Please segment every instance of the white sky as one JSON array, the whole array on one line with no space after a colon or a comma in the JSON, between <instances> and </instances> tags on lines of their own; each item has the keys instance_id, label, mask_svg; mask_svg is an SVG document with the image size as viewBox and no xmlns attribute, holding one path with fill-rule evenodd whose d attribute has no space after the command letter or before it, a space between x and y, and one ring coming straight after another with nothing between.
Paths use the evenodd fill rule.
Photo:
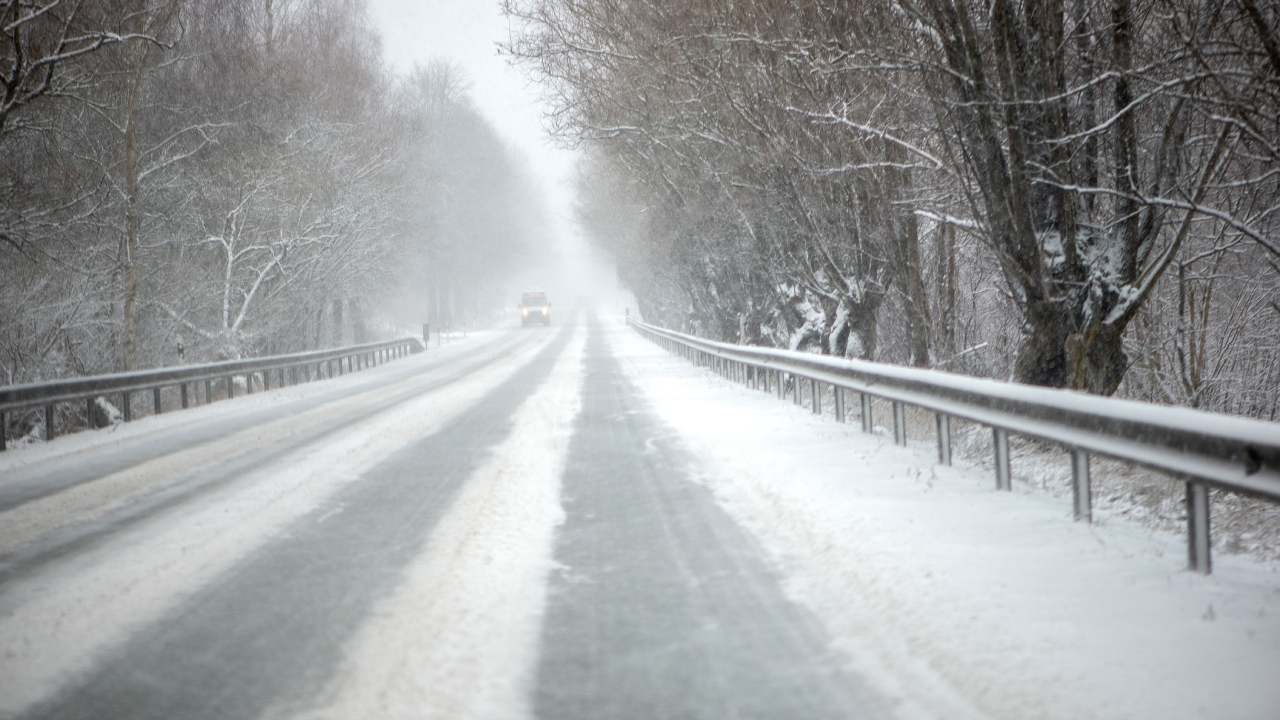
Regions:
<instances>
[{"instance_id":1,"label":"white sky","mask_svg":"<svg viewBox=\"0 0 1280 720\"><path fill-rule=\"evenodd\" d=\"M557 147L545 133L538 87L528 78L523 69L512 67L499 55L495 45L508 39L509 26L496 0L369 0L370 13L382 36L384 58L399 75L405 73L416 63L424 64L433 59L446 59L460 67L470 82L470 94L476 106L510 145L528 159L546 199L560 253L566 264L557 274L581 278L584 272L606 281L608 292L614 285L612 266L587 261L589 253L573 218L573 177L577 153ZM542 278L543 286L560 285L559 278ZM565 291L585 295L596 290Z\"/></svg>"}]
</instances>

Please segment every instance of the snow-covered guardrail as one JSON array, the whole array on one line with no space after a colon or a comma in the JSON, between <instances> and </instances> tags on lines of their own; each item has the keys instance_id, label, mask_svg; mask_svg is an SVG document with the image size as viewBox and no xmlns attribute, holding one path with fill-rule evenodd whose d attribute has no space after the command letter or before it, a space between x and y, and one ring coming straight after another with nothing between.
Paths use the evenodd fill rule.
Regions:
<instances>
[{"instance_id":1,"label":"snow-covered guardrail","mask_svg":"<svg viewBox=\"0 0 1280 720\"><path fill-rule=\"evenodd\" d=\"M370 367L423 350L423 344L413 337L330 349L260 358L161 368L0 387L0 452L6 448L6 414L14 410L43 406L46 440L54 437L54 412L56 404L83 400L89 403L89 418L94 416L93 404L98 397L119 395L124 421L132 420L131 401L133 393L151 391L154 414L161 413L161 388L179 387L181 408L188 408L192 399L199 401L199 392L191 393L189 389L204 384L204 403L214 400L215 385L222 384L225 398L235 397L235 378L245 376L247 392L253 393L254 376L260 377L263 390L271 390L273 373L277 376L277 386L310 381Z\"/></svg>"},{"instance_id":2,"label":"snow-covered guardrail","mask_svg":"<svg viewBox=\"0 0 1280 720\"><path fill-rule=\"evenodd\" d=\"M892 402L895 443L906 444L905 406L916 406L934 412L939 462L951 465L951 418L960 418L992 428L997 490L1011 490L1008 434L1016 433L1061 443L1070 454L1073 472L1074 513L1077 520L1092 521L1089 458L1094 453L1168 472L1186 483L1189 567L1205 574L1211 571L1209 486L1280 503L1280 425L1226 415L963 376L950 373L788 351L715 342L631 320L632 327L669 350L749 386L802 402L803 384L808 382L813 412L821 412L821 386L832 386L836 419L844 422L847 392L857 393L863 432L872 431L871 397Z\"/></svg>"}]
</instances>

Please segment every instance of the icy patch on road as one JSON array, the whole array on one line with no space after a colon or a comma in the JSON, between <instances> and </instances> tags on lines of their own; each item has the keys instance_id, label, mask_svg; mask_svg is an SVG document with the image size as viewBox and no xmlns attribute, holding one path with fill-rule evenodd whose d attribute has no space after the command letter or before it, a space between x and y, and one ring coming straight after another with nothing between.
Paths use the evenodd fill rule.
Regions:
<instances>
[{"instance_id":1,"label":"icy patch on road","mask_svg":"<svg viewBox=\"0 0 1280 720\"><path fill-rule=\"evenodd\" d=\"M326 695L336 697L332 704L309 715L320 718L439 718L443 720L511 720L533 716L529 703L549 575L553 567L554 533L565 517L560 502L561 479L574 424L581 405L582 367L585 342L580 328L558 360L546 382L515 412L511 434L469 479L414 563L406 569L402 585L374 610L346 653L343 669ZM267 716L294 715L294 708L279 708Z\"/></svg>"},{"instance_id":2,"label":"icy patch on road","mask_svg":"<svg viewBox=\"0 0 1280 720\"><path fill-rule=\"evenodd\" d=\"M301 448L233 483L229 488L196 496L171 512L165 512L109 538L96 547L62 561L53 561L29 577L10 583L0 597L0 717L15 713L55 693L61 686L86 671L137 630L154 621L327 500L334 493L397 450L440 430L527 364L551 340L552 335L520 355L495 362L452 383L409 400L350 427L347 431ZM350 422L351 408L369 399L358 395L317 408L331 426ZM203 454L232 453L246 438L232 435L196 449ZM162 481L173 468L162 458L129 471ZM271 443L273 436L269 428L258 428L255 443ZM61 520L55 512L47 521L56 524Z\"/></svg>"},{"instance_id":3,"label":"icy patch on road","mask_svg":"<svg viewBox=\"0 0 1280 720\"><path fill-rule=\"evenodd\" d=\"M988 470L937 467L931 444L902 448L731 383L677 359L622 326L609 337L627 372L662 419L702 463L706 482L737 521L756 535L781 566L789 595L816 613L857 671L905 703L904 714L952 718L966 714L1010 718L1212 717L1273 718L1280 701L1274 670L1280 662L1280 574L1276 566L1222 553L1210 578L1184 571L1185 540L1117 519L1102 527L1072 523L1069 504L1045 495L995 493Z\"/></svg>"}]
</instances>

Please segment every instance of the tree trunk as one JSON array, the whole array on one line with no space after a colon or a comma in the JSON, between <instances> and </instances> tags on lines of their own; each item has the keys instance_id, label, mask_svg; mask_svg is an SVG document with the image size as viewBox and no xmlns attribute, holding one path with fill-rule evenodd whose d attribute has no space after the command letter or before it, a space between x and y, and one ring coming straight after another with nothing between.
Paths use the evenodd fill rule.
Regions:
<instances>
[{"instance_id":1,"label":"tree trunk","mask_svg":"<svg viewBox=\"0 0 1280 720\"><path fill-rule=\"evenodd\" d=\"M928 367L930 363L928 301L921 271L919 244L918 222L914 214L908 211L903 217L901 237L902 261L900 268L905 289L908 326L910 342L910 362L914 367Z\"/></svg>"},{"instance_id":2,"label":"tree trunk","mask_svg":"<svg viewBox=\"0 0 1280 720\"><path fill-rule=\"evenodd\" d=\"M126 193L125 231L120 254L124 277L121 330L123 335L122 350L118 363L120 371L128 371L136 368L137 358L138 253L141 216L141 198L139 188L138 112L146 53L144 49L136 60L137 64L131 77L126 100L124 169Z\"/></svg>"},{"instance_id":3,"label":"tree trunk","mask_svg":"<svg viewBox=\"0 0 1280 720\"><path fill-rule=\"evenodd\" d=\"M341 298L335 298L332 303L332 329L331 340L333 346L341 346L344 341L344 311L343 307L344 303Z\"/></svg>"}]
</instances>

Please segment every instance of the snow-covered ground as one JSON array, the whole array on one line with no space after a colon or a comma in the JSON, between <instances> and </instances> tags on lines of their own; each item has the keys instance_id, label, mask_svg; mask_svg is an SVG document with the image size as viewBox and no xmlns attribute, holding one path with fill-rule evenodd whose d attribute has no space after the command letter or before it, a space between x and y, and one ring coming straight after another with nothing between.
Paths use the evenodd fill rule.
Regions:
<instances>
[{"instance_id":1,"label":"snow-covered ground","mask_svg":"<svg viewBox=\"0 0 1280 720\"><path fill-rule=\"evenodd\" d=\"M818 707L821 717L843 717L844 708L760 688L767 679L819 680L777 688L846 688L861 698L848 715L912 718L1273 718L1280 707L1280 686L1270 680L1280 659L1280 565L1220 552L1211 577L1185 571L1183 537L1113 516L1096 525L1075 524L1062 497L1027 486L997 494L986 466L937 467L931 442L901 447L694 368L612 319L587 326L482 335L335 381L292 387L25 448L0 458L0 717L50 716L523 718L546 715L656 717L674 706L706 719L773 708ZM47 483L48 494L21 495L23 483ZM652 688L687 695L677 704Z\"/></svg>"},{"instance_id":2,"label":"snow-covered ground","mask_svg":"<svg viewBox=\"0 0 1280 720\"><path fill-rule=\"evenodd\" d=\"M528 354L486 366L452 383L392 407L356 424L351 421L356 405L385 406L387 393L422 381L411 379L381 388L389 375L460 360L474 343L457 344L454 356L419 356L327 382L305 384L183 412L149 418L111 431L86 432L11 454L13 465L77 455L93 463L93 451L146 433L177 432L215 416L250 418L265 405L340 391L344 386L367 387L369 391L267 424L255 424L230 437L190 447L0 513L0 557L56 534L67 525L101 523L113 510L173 484L196 467L215 466L241 447L266 447L312 425L347 426L350 431L329 442L310 444L281 456L177 512L161 513L42 571L6 583L0 602L0 718L42 700L101 660L100 656L184 601L349 484L361 478L361 473L398 449L437 432L525 364Z\"/></svg>"},{"instance_id":3,"label":"snow-covered ground","mask_svg":"<svg viewBox=\"0 0 1280 720\"><path fill-rule=\"evenodd\" d=\"M1069 504L1047 494L994 492L988 470L958 463L952 468L937 466L932 445L900 448L883 436L868 436L689 365L616 323L609 342L654 409L699 459L701 478L739 522L755 534L783 570L789 595L817 614L856 669L902 701L905 717L1271 718L1280 713L1280 688L1273 675L1280 662L1280 565L1224 554L1215 557L1215 575L1206 577L1185 571L1185 539L1117 518L1102 526L1072 523Z\"/></svg>"}]
</instances>

